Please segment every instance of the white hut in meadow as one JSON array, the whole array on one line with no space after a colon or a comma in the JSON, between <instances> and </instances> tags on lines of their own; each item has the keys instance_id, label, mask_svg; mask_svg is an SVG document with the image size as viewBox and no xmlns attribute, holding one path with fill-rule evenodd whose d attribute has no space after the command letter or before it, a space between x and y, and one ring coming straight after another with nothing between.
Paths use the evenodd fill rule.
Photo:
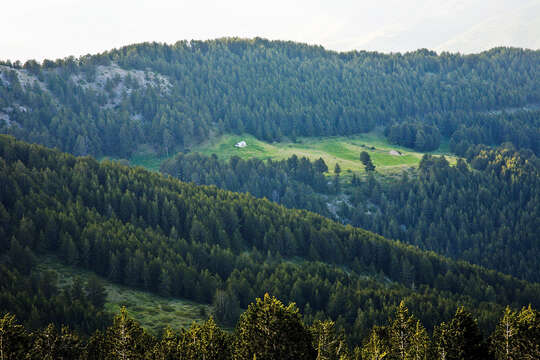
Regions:
<instances>
[{"instance_id":1,"label":"white hut in meadow","mask_svg":"<svg viewBox=\"0 0 540 360\"><path fill-rule=\"evenodd\" d=\"M245 141L241 141L237 143L234 146L238 148L245 148L247 145Z\"/></svg>"}]
</instances>

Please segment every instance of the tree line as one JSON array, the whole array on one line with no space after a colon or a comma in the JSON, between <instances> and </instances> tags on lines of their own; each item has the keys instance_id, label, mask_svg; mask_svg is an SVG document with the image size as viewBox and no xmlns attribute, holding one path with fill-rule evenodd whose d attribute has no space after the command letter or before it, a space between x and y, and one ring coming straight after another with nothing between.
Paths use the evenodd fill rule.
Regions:
<instances>
[{"instance_id":1,"label":"tree line","mask_svg":"<svg viewBox=\"0 0 540 360\"><path fill-rule=\"evenodd\" d=\"M325 175L328 171L328 167L322 158L312 162L306 157L297 158L296 154L285 160L278 161L254 159L245 160L235 156L227 161L220 160L216 155L206 156L196 153L183 154L179 153L174 157L165 161L160 168L161 172L175 177L183 181L204 185L215 185L220 188L236 192L248 192L258 198L266 198L290 208L299 208L313 211L325 216L332 216L327 208L325 199L319 194L326 194L334 192L335 188L328 185L328 181Z\"/></svg>"},{"instance_id":2,"label":"tree line","mask_svg":"<svg viewBox=\"0 0 540 360\"><path fill-rule=\"evenodd\" d=\"M387 324L373 328L362 344L353 347L348 343L346 334L331 320L318 321L310 325L304 323L298 308L292 303L287 306L273 296L265 295L249 305L232 332L223 331L211 318L201 324L194 324L188 329L183 329L179 332L167 327L159 337L151 336L135 321L128 316L127 310L123 308L104 332L97 331L89 338L83 339L67 327L58 328L51 324L46 328L30 331L19 324L14 316L7 314L0 318L0 355L5 359L176 359L196 360L203 359L215 360L238 359L344 360L417 359L472 360L493 359L497 360L532 359L540 357L540 314L529 306L517 312L507 307L490 337L484 338L474 317L462 307L458 308L453 317L437 326L431 336L416 317L410 314L403 300L396 309Z\"/></svg>"}]
</instances>

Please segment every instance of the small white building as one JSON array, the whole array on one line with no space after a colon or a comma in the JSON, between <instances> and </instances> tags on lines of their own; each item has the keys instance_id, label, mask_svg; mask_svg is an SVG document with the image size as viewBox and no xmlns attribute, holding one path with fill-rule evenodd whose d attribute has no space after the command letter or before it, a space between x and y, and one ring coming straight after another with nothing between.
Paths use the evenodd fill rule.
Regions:
<instances>
[{"instance_id":1,"label":"small white building","mask_svg":"<svg viewBox=\"0 0 540 360\"><path fill-rule=\"evenodd\" d=\"M247 145L245 141L241 141L237 143L234 146L238 148L243 148L247 146Z\"/></svg>"}]
</instances>

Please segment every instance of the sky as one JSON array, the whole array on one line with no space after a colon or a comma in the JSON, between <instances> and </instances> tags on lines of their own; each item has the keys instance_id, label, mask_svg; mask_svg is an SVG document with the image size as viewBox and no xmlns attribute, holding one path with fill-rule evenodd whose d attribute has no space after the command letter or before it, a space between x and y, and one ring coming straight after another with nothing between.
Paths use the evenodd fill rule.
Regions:
<instances>
[{"instance_id":1,"label":"sky","mask_svg":"<svg viewBox=\"0 0 540 360\"><path fill-rule=\"evenodd\" d=\"M173 43L179 40L210 39L225 37L251 38L256 36L271 39L289 40L320 45L328 49L341 51L356 50L372 50L384 52L402 52L425 48L436 50L468 53L481 51L496 46L517 46L538 49L540 45L540 0L380 0L374 1L352 0L251 1L243 0L154 0L150 1L128 0L3 0L0 9L0 60L52 59L96 53L130 44L148 41Z\"/></svg>"}]
</instances>

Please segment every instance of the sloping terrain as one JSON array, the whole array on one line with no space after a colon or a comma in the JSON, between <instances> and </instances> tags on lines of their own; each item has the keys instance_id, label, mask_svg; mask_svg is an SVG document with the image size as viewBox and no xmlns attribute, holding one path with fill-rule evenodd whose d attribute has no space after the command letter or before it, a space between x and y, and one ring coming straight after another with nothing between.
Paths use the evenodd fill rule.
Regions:
<instances>
[{"instance_id":1,"label":"sloping terrain","mask_svg":"<svg viewBox=\"0 0 540 360\"><path fill-rule=\"evenodd\" d=\"M150 43L132 45L101 54L38 63L30 61L22 65L5 62L0 69L0 111L4 120L0 125L0 131L25 140L59 148L78 155L129 157L144 145L163 155L193 147L218 135L247 133L266 141L294 140L298 137L346 136L368 132L376 128L405 124L408 132L395 137L396 143L411 143L416 148L434 150L439 146L440 137L465 145L473 143L498 144L508 141L519 147L527 147L537 151L538 113L520 120L520 131L514 129L515 119L498 118L471 130L480 114L540 103L540 93L536 80L540 75L540 52L520 49L497 48L475 55L440 54L425 49L401 55L361 52L337 53L314 46L281 41L228 39L206 41L181 41L173 45ZM37 79L38 86L30 86Z\"/></svg>"},{"instance_id":2,"label":"sloping terrain","mask_svg":"<svg viewBox=\"0 0 540 360\"><path fill-rule=\"evenodd\" d=\"M341 225L309 212L287 209L267 201L210 187L188 184L140 169L133 169L110 163L101 164L90 158L79 158L2 136L0 140L0 207L2 239L11 239L11 243L2 242L2 251L24 248L37 252L58 254L65 263L91 270L115 282L169 296L178 296L205 303L211 302L217 290L224 289L245 308L254 296L270 292L287 301L293 300L310 316L339 318L358 337L364 336L370 325L383 321L402 298L409 299L428 328L451 315L459 303L475 310L483 327L493 326L502 307L507 304L518 306L531 303L536 307L540 301L540 287L490 270L455 261L383 238L363 230ZM363 308L365 312L357 314L357 308ZM20 265L27 263L20 257Z\"/></svg>"},{"instance_id":3,"label":"sloping terrain","mask_svg":"<svg viewBox=\"0 0 540 360\"><path fill-rule=\"evenodd\" d=\"M160 335L164 328L168 326L176 329L187 328L194 322L200 323L208 318L211 314L211 310L208 304L200 304L190 301L158 295L109 282L106 278L102 278L106 294L105 310L111 314L118 313L122 307L126 308L132 317L137 321L148 331L156 335ZM40 272L54 271L58 276L58 286L63 289L72 285L75 279L86 283L94 274L87 270L62 264L58 258L51 256L39 257L36 269Z\"/></svg>"}]
</instances>

